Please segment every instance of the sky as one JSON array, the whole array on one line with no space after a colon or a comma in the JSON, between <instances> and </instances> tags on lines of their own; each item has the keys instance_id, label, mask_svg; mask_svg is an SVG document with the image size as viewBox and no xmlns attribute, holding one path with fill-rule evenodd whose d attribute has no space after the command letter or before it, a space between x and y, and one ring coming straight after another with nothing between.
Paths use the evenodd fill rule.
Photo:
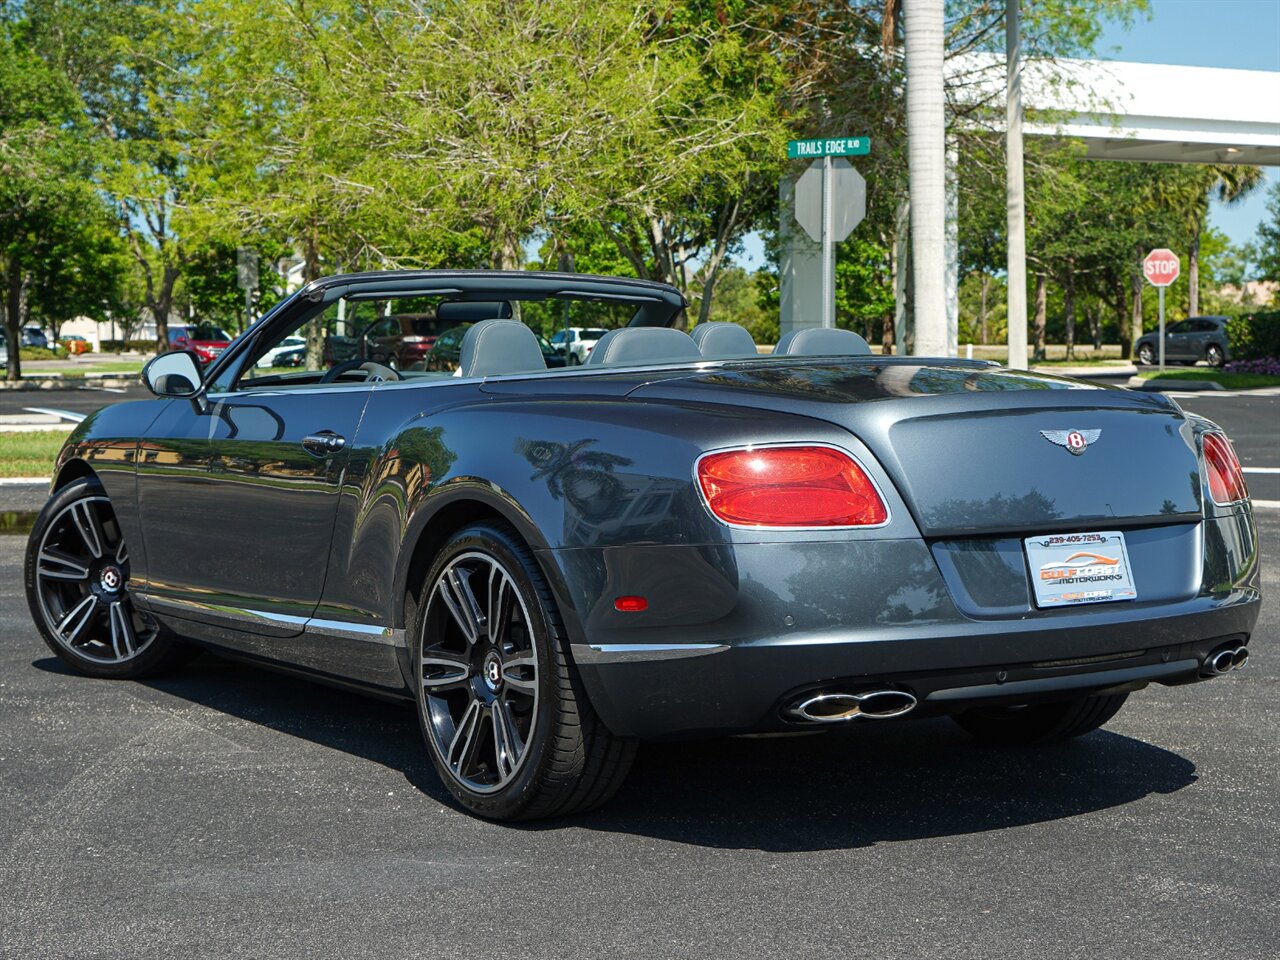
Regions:
<instances>
[{"instance_id":1,"label":"sky","mask_svg":"<svg viewBox=\"0 0 1280 960\"><path fill-rule=\"evenodd\" d=\"M1104 59L1185 65L1280 71L1280 0L1150 0L1148 16L1140 16L1126 29L1122 24L1107 23L1095 52ZM1264 168L1268 181L1250 196L1228 207L1213 202L1209 222L1237 245L1252 240L1266 212L1266 193L1269 186L1280 178L1280 167ZM738 258L751 270L763 264L763 250L758 234L746 237L745 256Z\"/></svg>"}]
</instances>

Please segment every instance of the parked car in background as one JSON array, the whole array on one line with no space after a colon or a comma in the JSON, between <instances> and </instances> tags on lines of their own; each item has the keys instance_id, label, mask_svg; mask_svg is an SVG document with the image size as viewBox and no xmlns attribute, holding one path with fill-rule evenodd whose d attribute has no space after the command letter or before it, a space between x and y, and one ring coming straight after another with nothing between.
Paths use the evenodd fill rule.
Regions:
<instances>
[{"instance_id":1,"label":"parked car in background","mask_svg":"<svg viewBox=\"0 0 1280 960\"><path fill-rule=\"evenodd\" d=\"M29 347L49 348L49 342L47 336L37 327L29 326L23 329L21 339L21 346Z\"/></svg>"},{"instance_id":2,"label":"parked car in background","mask_svg":"<svg viewBox=\"0 0 1280 960\"><path fill-rule=\"evenodd\" d=\"M467 330L475 324L464 323L443 332L436 340L431 351L422 365L421 369L440 371L452 371L458 369L460 362L461 343ZM547 368L565 367L567 363L564 353L558 350L545 338L536 336Z\"/></svg>"},{"instance_id":3,"label":"parked car in background","mask_svg":"<svg viewBox=\"0 0 1280 960\"><path fill-rule=\"evenodd\" d=\"M607 331L601 328L589 328L569 327L558 331L550 339L550 343L565 356L568 365L584 364L597 343Z\"/></svg>"},{"instance_id":4,"label":"parked car in background","mask_svg":"<svg viewBox=\"0 0 1280 960\"><path fill-rule=\"evenodd\" d=\"M1221 366L1231 358L1226 328L1227 316L1204 316L1193 318L1167 325L1165 335L1165 358L1167 362L1192 363L1202 360L1214 367ZM1135 352L1140 365L1151 365L1159 362L1159 332L1151 332L1138 339Z\"/></svg>"},{"instance_id":5,"label":"parked car in background","mask_svg":"<svg viewBox=\"0 0 1280 960\"><path fill-rule=\"evenodd\" d=\"M185 325L171 325L168 329L169 344L175 349L194 351L202 363L209 363L223 352L233 338L219 327L205 322Z\"/></svg>"},{"instance_id":6,"label":"parked car in background","mask_svg":"<svg viewBox=\"0 0 1280 960\"><path fill-rule=\"evenodd\" d=\"M305 353L305 338L297 336L291 336L283 339L278 345L267 351L259 362L263 367L284 366L295 366L299 364L293 358L295 354L301 355ZM289 358L283 362L282 362L282 358Z\"/></svg>"},{"instance_id":7,"label":"parked car in background","mask_svg":"<svg viewBox=\"0 0 1280 960\"><path fill-rule=\"evenodd\" d=\"M0 332L0 367L7 367L8 357L7 340L4 334Z\"/></svg>"},{"instance_id":8,"label":"parked car in background","mask_svg":"<svg viewBox=\"0 0 1280 960\"><path fill-rule=\"evenodd\" d=\"M407 369L424 360L440 333L449 327L453 321L438 318L434 312L427 313L391 315L378 320L365 329L359 338L358 355L365 359L380 363L393 369Z\"/></svg>"}]
</instances>

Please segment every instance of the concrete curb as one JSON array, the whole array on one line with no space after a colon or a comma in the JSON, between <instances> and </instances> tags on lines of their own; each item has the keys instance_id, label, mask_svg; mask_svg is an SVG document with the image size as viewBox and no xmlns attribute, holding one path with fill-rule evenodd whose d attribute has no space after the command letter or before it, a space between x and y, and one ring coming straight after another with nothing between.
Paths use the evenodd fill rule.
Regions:
<instances>
[{"instance_id":1,"label":"concrete curb","mask_svg":"<svg viewBox=\"0 0 1280 960\"><path fill-rule=\"evenodd\" d=\"M1168 391L1181 392L1223 391L1227 388L1215 381L1156 377L1146 379L1135 376L1129 379L1127 386L1132 389L1151 392L1164 392Z\"/></svg>"},{"instance_id":2,"label":"concrete curb","mask_svg":"<svg viewBox=\"0 0 1280 960\"><path fill-rule=\"evenodd\" d=\"M26 377L18 381L0 380L0 390L25 391L63 389L89 385L97 387L124 388L137 385L141 382L137 375L131 376L116 374L90 374L71 377L63 376L52 376L44 377L36 376Z\"/></svg>"}]
</instances>

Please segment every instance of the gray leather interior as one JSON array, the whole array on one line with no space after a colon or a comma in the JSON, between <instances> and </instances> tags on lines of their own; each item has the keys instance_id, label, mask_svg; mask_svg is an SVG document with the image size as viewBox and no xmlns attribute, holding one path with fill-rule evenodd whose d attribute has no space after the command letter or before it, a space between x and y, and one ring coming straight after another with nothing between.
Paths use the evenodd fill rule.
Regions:
<instances>
[{"instance_id":1,"label":"gray leather interior","mask_svg":"<svg viewBox=\"0 0 1280 960\"><path fill-rule=\"evenodd\" d=\"M639 365L669 362L684 362L701 359L702 355L691 337L682 331L663 327L630 327L610 331L601 338L587 359L587 365L616 364Z\"/></svg>"},{"instance_id":2,"label":"gray leather interior","mask_svg":"<svg viewBox=\"0 0 1280 960\"><path fill-rule=\"evenodd\" d=\"M774 350L775 355L810 356L865 356L871 354L871 349L865 340L859 335L851 331L831 328L808 328L790 331L780 339Z\"/></svg>"},{"instance_id":3,"label":"gray leather interior","mask_svg":"<svg viewBox=\"0 0 1280 960\"><path fill-rule=\"evenodd\" d=\"M704 358L715 359L726 359L756 357L758 353L754 340L745 328L738 324L730 322L713 322L699 323L692 331L691 336Z\"/></svg>"},{"instance_id":4,"label":"gray leather interior","mask_svg":"<svg viewBox=\"0 0 1280 960\"><path fill-rule=\"evenodd\" d=\"M477 323L465 332L460 349L460 376L465 377L479 377L544 371L546 367L541 348L534 333L521 322L507 319L490 319Z\"/></svg>"},{"instance_id":5,"label":"gray leather interior","mask_svg":"<svg viewBox=\"0 0 1280 960\"><path fill-rule=\"evenodd\" d=\"M513 316L511 302L505 301L445 301L439 304L436 310L436 315L439 320L457 323L482 321L490 319L507 319Z\"/></svg>"}]
</instances>

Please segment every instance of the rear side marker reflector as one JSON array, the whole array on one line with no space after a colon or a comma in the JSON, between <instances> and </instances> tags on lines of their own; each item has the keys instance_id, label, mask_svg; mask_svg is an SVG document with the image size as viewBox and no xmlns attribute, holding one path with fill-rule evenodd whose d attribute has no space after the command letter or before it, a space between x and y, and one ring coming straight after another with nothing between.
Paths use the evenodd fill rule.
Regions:
<instances>
[{"instance_id":1,"label":"rear side marker reflector","mask_svg":"<svg viewBox=\"0 0 1280 960\"><path fill-rule=\"evenodd\" d=\"M1214 503L1223 506L1246 499L1248 495L1247 487L1239 461L1230 442L1225 434L1213 432L1202 435L1202 445L1210 494Z\"/></svg>"},{"instance_id":2,"label":"rear side marker reflector","mask_svg":"<svg viewBox=\"0 0 1280 960\"><path fill-rule=\"evenodd\" d=\"M795 528L873 526L886 522L888 511L870 478L848 454L836 449L817 446L788 446L735 450L705 455L698 463L697 478L708 507L717 518L733 525Z\"/></svg>"},{"instance_id":3,"label":"rear side marker reflector","mask_svg":"<svg viewBox=\"0 0 1280 960\"><path fill-rule=\"evenodd\" d=\"M620 596L615 599L615 609L620 612L642 612L648 609L648 602L646 597L630 595L628 596Z\"/></svg>"}]
</instances>

